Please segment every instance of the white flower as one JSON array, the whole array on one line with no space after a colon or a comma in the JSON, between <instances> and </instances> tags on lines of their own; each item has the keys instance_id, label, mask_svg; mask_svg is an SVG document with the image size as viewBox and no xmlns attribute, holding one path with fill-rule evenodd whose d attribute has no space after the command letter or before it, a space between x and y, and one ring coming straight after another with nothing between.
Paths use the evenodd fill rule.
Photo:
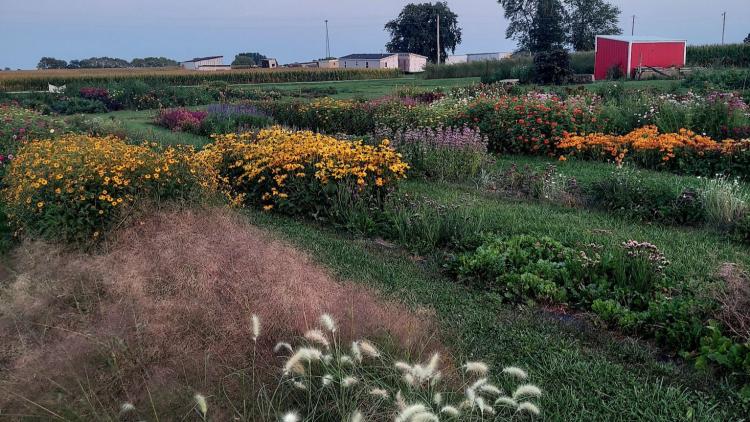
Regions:
<instances>
[{"instance_id":1,"label":"white flower","mask_svg":"<svg viewBox=\"0 0 750 422\"><path fill-rule=\"evenodd\" d=\"M194 400L200 413L205 417L207 413L207 402L206 397L201 394L195 394L194 396Z\"/></svg>"},{"instance_id":2,"label":"white flower","mask_svg":"<svg viewBox=\"0 0 750 422\"><path fill-rule=\"evenodd\" d=\"M529 384L525 384L518 387L513 394L513 399L517 399L520 397L540 397L542 394L541 390L537 387L533 385Z\"/></svg>"},{"instance_id":3,"label":"white flower","mask_svg":"<svg viewBox=\"0 0 750 422\"><path fill-rule=\"evenodd\" d=\"M320 322L323 327L329 331L333 333L336 332L336 325L334 319L328 314L323 314L320 318Z\"/></svg>"},{"instance_id":4,"label":"white flower","mask_svg":"<svg viewBox=\"0 0 750 422\"><path fill-rule=\"evenodd\" d=\"M535 405L529 402L522 402L518 407L517 412L526 412L533 415L538 415L541 413L540 412L539 408Z\"/></svg>"},{"instance_id":5,"label":"white flower","mask_svg":"<svg viewBox=\"0 0 750 422\"><path fill-rule=\"evenodd\" d=\"M346 388L347 388L357 383L359 383L358 382L357 378L350 376L345 378L342 381L342 386Z\"/></svg>"},{"instance_id":6,"label":"white flower","mask_svg":"<svg viewBox=\"0 0 750 422\"><path fill-rule=\"evenodd\" d=\"M132 403L126 402L121 405L120 413L127 413L135 410L136 409L134 405Z\"/></svg>"},{"instance_id":7,"label":"white flower","mask_svg":"<svg viewBox=\"0 0 750 422\"><path fill-rule=\"evenodd\" d=\"M463 367L466 373L474 374L482 376L488 373L489 369L488 365L482 362L467 362Z\"/></svg>"},{"instance_id":8,"label":"white flower","mask_svg":"<svg viewBox=\"0 0 750 422\"><path fill-rule=\"evenodd\" d=\"M522 369L517 367L505 367L502 372L507 375L512 376L521 380L525 380L528 376L526 372Z\"/></svg>"},{"instance_id":9,"label":"white flower","mask_svg":"<svg viewBox=\"0 0 750 422\"><path fill-rule=\"evenodd\" d=\"M260 335L260 329L261 329L259 317L257 315L253 314L251 320L252 318L252 321L253 341L257 341L257 340Z\"/></svg>"},{"instance_id":10,"label":"white flower","mask_svg":"<svg viewBox=\"0 0 750 422\"><path fill-rule=\"evenodd\" d=\"M288 412L282 416L281 421L284 422L298 422L300 421L300 417L297 413L292 411L293 412Z\"/></svg>"}]
</instances>

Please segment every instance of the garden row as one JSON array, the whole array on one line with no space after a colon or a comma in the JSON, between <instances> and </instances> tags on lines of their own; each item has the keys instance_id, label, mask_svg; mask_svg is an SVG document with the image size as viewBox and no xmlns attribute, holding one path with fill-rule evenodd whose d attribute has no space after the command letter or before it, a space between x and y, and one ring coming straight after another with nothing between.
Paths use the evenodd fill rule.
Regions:
<instances>
[{"instance_id":1,"label":"garden row","mask_svg":"<svg viewBox=\"0 0 750 422\"><path fill-rule=\"evenodd\" d=\"M171 86L167 84L150 84L137 80L127 80L100 86L76 83L68 84L64 93L59 94L41 93L7 94L0 93L0 103L16 105L35 110L45 114L54 114L69 115L83 113L87 114L123 110L142 110L172 107L186 107L204 105L219 102L265 99L278 99L283 96L313 98L336 93L336 89L331 87L325 89L315 88L303 88L296 92L285 92L269 89L243 89L229 86L226 82L218 81L196 86Z\"/></svg>"},{"instance_id":2,"label":"garden row","mask_svg":"<svg viewBox=\"0 0 750 422\"><path fill-rule=\"evenodd\" d=\"M709 282L684 279L669 270L668 260L655 245L633 239L617 248L604 249L599 245L565 245L549 238L528 236L500 237L485 230L482 220L464 206L447 206L432 199L414 197L398 192L399 181L406 177L409 167L387 141L374 144L341 140L310 132L294 132L274 128L254 133L220 135L201 152L186 147L161 149L152 144L130 145L119 139L71 135L54 140L41 140L25 143L12 161L2 182L7 215L14 234L87 242L95 241L125 218L138 204L168 200L193 200L220 195L231 203L316 220L362 234L383 237L422 254L445 255L447 270L458 280L494 294L503 301L555 304L592 312L620 330L653 338L672 351L683 351L700 365L717 364L740 385L747 382L750 371L750 341L734 331L736 321L719 317L720 301L699 293ZM444 135L467 147L460 153L481 152L482 138L465 130ZM438 166L445 162L459 163L436 137L429 149L443 155L431 157ZM409 142L406 136L395 143ZM740 391L747 396L750 386Z\"/></svg>"},{"instance_id":3,"label":"garden row","mask_svg":"<svg viewBox=\"0 0 750 422\"><path fill-rule=\"evenodd\" d=\"M49 83L56 85L76 84L98 87L105 87L115 83L137 80L150 85L166 85L175 86L198 85L213 82L222 82L232 84L247 84L326 81L393 78L399 76L399 70L365 69L317 69L301 68L299 69L250 69L215 72L197 72L178 69L161 69L139 70L128 69L80 70L58 70L6 72L0 73L0 91L46 91Z\"/></svg>"},{"instance_id":4,"label":"garden row","mask_svg":"<svg viewBox=\"0 0 750 422\"><path fill-rule=\"evenodd\" d=\"M745 139L750 138L750 108L743 97L734 93L712 92L701 95L691 92L667 94L648 90L627 90L621 87L603 87L597 91L575 90L551 93L518 90L508 93L496 85L479 85L452 90L446 94L440 92L402 95L367 101L325 99L312 101L260 101L253 103L281 124L333 134L367 135L416 128L466 127L480 130L488 139L490 152L552 156L564 159L574 155L619 163L631 161L648 168L705 176L721 174L746 178L748 153Z\"/></svg>"}]
</instances>

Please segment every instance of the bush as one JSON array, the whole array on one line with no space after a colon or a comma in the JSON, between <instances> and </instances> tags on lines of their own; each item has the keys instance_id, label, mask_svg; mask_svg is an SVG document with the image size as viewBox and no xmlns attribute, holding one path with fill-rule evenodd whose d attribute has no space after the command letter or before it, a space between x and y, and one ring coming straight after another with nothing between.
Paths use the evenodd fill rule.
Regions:
<instances>
[{"instance_id":1,"label":"bush","mask_svg":"<svg viewBox=\"0 0 750 422\"><path fill-rule=\"evenodd\" d=\"M174 131L195 132L199 132L204 120L208 115L208 113L204 111L193 111L181 108L179 109L170 109L160 110L155 119L155 123L160 126L162 126Z\"/></svg>"},{"instance_id":2,"label":"bush","mask_svg":"<svg viewBox=\"0 0 750 422\"><path fill-rule=\"evenodd\" d=\"M731 237L736 241L743 243L750 244L750 214L746 214L735 223L731 229Z\"/></svg>"},{"instance_id":3,"label":"bush","mask_svg":"<svg viewBox=\"0 0 750 422\"><path fill-rule=\"evenodd\" d=\"M290 214L324 217L329 211L331 201L341 189L351 190L356 195L373 200L384 197L405 174L408 167L386 141L376 146L365 145L361 142L349 142L310 132L292 132L276 127L253 134L249 133L214 136L215 142L199 153L199 159L209 168L214 170L221 189L234 203L251 205Z\"/></svg>"},{"instance_id":4,"label":"bush","mask_svg":"<svg viewBox=\"0 0 750 422\"><path fill-rule=\"evenodd\" d=\"M589 199L591 206L644 221L655 221L669 224L688 225L703 224L707 217L707 212L701 199L701 193L688 189L684 190L669 182L662 182L655 179L643 178L639 172L629 168L624 168L613 172L604 178L593 183L590 188Z\"/></svg>"},{"instance_id":5,"label":"bush","mask_svg":"<svg viewBox=\"0 0 750 422\"><path fill-rule=\"evenodd\" d=\"M14 105L0 105L0 155L3 157L0 162L6 165L20 147L30 140L39 139L54 138L65 133L69 130L68 125L61 119L40 114L41 113L24 109Z\"/></svg>"},{"instance_id":6,"label":"bush","mask_svg":"<svg viewBox=\"0 0 750 422\"><path fill-rule=\"evenodd\" d=\"M444 181L461 181L476 177L491 159L487 152L487 140L479 132L466 127L462 129L446 128L435 129L408 129L392 131L385 128L378 128L373 136L376 140L389 139L394 147L403 154L405 159L410 165L410 173L424 177Z\"/></svg>"},{"instance_id":7,"label":"bush","mask_svg":"<svg viewBox=\"0 0 750 422\"><path fill-rule=\"evenodd\" d=\"M86 242L98 238L103 232L125 216L125 210L144 199L161 200L191 197L201 186L208 187L207 180L201 179L203 172L194 162L192 149L180 147L157 151L146 145L140 146L129 145L117 138L110 137L100 138L70 134L57 140L42 140L29 143L20 149L3 181L7 187L1 192L5 200L9 219L14 226L30 234L47 238Z\"/></svg>"},{"instance_id":8,"label":"bush","mask_svg":"<svg viewBox=\"0 0 750 422\"><path fill-rule=\"evenodd\" d=\"M549 84L560 85L567 82L572 73L570 67L570 57L566 50L554 50L556 51L545 52L536 54L534 58L534 82L542 84Z\"/></svg>"}]
</instances>

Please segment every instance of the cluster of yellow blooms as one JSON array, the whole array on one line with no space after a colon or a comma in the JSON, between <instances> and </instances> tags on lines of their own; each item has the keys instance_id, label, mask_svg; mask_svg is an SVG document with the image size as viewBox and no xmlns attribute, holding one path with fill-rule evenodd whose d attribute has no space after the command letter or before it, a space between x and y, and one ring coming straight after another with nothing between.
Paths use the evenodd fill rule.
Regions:
<instances>
[{"instance_id":1,"label":"cluster of yellow blooms","mask_svg":"<svg viewBox=\"0 0 750 422\"><path fill-rule=\"evenodd\" d=\"M714 152L729 153L735 149L737 142L732 140L727 140L720 142L685 129L681 129L678 133L659 133L657 126L647 126L635 130L625 135L609 135L598 133L583 135L565 134L562 140L556 145L559 150L568 150L570 155L580 152L592 152L610 156L617 164L621 163L629 153L644 152L658 152L664 162L674 159L676 150L681 150L702 155L710 151ZM567 157L563 155L559 158L564 161Z\"/></svg>"},{"instance_id":2,"label":"cluster of yellow blooms","mask_svg":"<svg viewBox=\"0 0 750 422\"><path fill-rule=\"evenodd\" d=\"M210 180L192 159L195 153L191 147L168 148L162 151L155 150L156 144L131 145L116 137L94 137L82 135L67 135L57 140L39 140L27 143L18 152L4 179L6 186L1 195L8 205L9 217L21 226L37 231L63 229L67 232L98 236L101 229L117 215L117 211L142 197L163 198L184 193L183 189L188 186L200 186L209 187Z\"/></svg>"},{"instance_id":3,"label":"cluster of yellow blooms","mask_svg":"<svg viewBox=\"0 0 750 422\"><path fill-rule=\"evenodd\" d=\"M214 142L198 154L198 160L206 167L213 168L221 190L237 204L244 202L255 202L268 211L277 205L291 201L290 195L297 195L305 191L315 191L332 182L349 181L359 189L375 189L389 186L395 181L405 177L408 167L386 140L376 146L366 145L361 142L350 142L307 131L294 132L274 127L256 133L213 135ZM317 196L321 192L307 192Z\"/></svg>"}]
</instances>

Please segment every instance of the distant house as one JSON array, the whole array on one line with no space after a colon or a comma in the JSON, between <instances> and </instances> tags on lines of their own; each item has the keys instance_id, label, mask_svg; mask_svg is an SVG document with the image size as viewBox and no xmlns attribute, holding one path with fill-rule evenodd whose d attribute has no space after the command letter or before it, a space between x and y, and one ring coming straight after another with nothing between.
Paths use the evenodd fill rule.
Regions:
<instances>
[{"instance_id":1,"label":"distant house","mask_svg":"<svg viewBox=\"0 0 750 422\"><path fill-rule=\"evenodd\" d=\"M362 68L385 69L399 69L399 58L398 54L388 53L390 54L353 54L342 57L339 60L340 68Z\"/></svg>"},{"instance_id":2,"label":"distant house","mask_svg":"<svg viewBox=\"0 0 750 422\"><path fill-rule=\"evenodd\" d=\"M448 64L454 64L487 61L500 60L511 57L512 53L508 52L495 52L493 53L477 53L458 55L454 55L448 56L445 63Z\"/></svg>"},{"instance_id":3,"label":"distant house","mask_svg":"<svg viewBox=\"0 0 750 422\"><path fill-rule=\"evenodd\" d=\"M311 62L297 62L284 65L284 67L295 68L315 68L319 67L319 63L317 61L313 61Z\"/></svg>"},{"instance_id":4,"label":"distant house","mask_svg":"<svg viewBox=\"0 0 750 422\"><path fill-rule=\"evenodd\" d=\"M614 69L618 69L621 74L629 78L633 77L638 69L644 67L657 68L684 67L686 62L686 40L641 36L621 36L597 35L595 46L595 68L594 75L596 80L602 80L607 78L609 72Z\"/></svg>"},{"instance_id":5,"label":"distant house","mask_svg":"<svg viewBox=\"0 0 750 422\"><path fill-rule=\"evenodd\" d=\"M398 66L401 71L408 73L414 73L423 72L427 64L428 57L413 53L398 53Z\"/></svg>"},{"instance_id":6,"label":"distant house","mask_svg":"<svg viewBox=\"0 0 750 422\"><path fill-rule=\"evenodd\" d=\"M266 58L268 59L263 59L261 62L261 67L264 68L268 68L272 69L278 67L278 63L276 59L272 58Z\"/></svg>"},{"instance_id":7,"label":"distant house","mask_svg":"<svg viewBox=\"0 0 750 422\"><path fill-rule=\"evenodd\" d=\"M404 72L412 73L424 71L427 61L427 57L412 53L388 53L384 54L353 54L342 57L338 60L340 68L362 68L385 69L398 69Z\"/></svg>"},{"instance_id":8,"label":"distant house","mask_svg":"<svg viewBox=\"0 0 750 422\"><path fill-rule=\"evenodd\" d=\"M185 69L191 70L210 71L223 70L227 70L231 69L231 65L223 65L223 56L210 56L208 57L193 58L192 60L185 61L180 63L180 66Z\"/></svg>"}]
</instances>

